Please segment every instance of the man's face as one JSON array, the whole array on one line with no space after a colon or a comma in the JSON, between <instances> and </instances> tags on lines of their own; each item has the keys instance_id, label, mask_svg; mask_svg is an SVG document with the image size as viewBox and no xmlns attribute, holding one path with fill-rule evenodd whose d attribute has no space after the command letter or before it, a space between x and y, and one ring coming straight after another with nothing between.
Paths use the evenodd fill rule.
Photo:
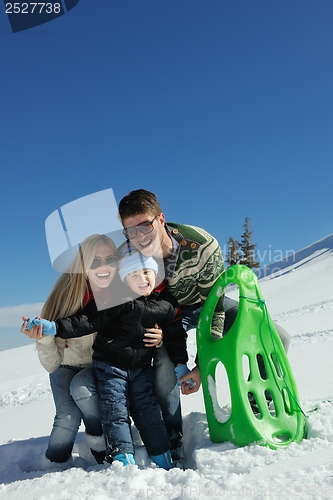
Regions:
<instances>
[{"instance_id":1,"label":"man's face","mask_svg":"<svg viewBox=\"0 0 333 500\"><path fill-rule=\"evenodd\" d=\"M162 252L162 245L165 233L164 225L165 221L164 214L162 213L155 217L154 215L147 213L139 214L126 218L122 221L125 229L130 228L136 228L136 234L134 238L130 239L131 244L145 256L161 256ZM150 222L152 223L150 232L146 233L141 232L138 225L144 222Z\"/></svg>"}]
</instances>

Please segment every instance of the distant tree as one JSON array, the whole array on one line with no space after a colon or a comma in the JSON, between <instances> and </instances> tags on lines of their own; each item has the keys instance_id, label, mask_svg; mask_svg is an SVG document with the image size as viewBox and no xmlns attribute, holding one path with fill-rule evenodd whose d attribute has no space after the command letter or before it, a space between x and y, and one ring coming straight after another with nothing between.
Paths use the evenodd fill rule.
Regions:
<instances>
[{"instance_id":1,"label":"distant tree","mask_svg":"<svg viewBox=\"0 0 333 500\"><path fill-rule=\"evenodd\" d=\"M250 231L250 221L248 217L245 217L244 231L241 237L241 241L239 246L242 253L239 263L247 266L250 268L259 268L260 264L256 260L256 244L251 243L251 238L254 231Z\"/></svg>"},{"instance_id":2,"label":"distant tree","mask_svg":"<svg viewBox=\"0 0 333 500\"><path fill-rule=\"evenodd\" d=\"M231 237L229 237L228 244L228 250L227 261L229 264L231 266L239 263L241 257L239 253L239 242L235 240Z\"/></svg>"}]
</instances>

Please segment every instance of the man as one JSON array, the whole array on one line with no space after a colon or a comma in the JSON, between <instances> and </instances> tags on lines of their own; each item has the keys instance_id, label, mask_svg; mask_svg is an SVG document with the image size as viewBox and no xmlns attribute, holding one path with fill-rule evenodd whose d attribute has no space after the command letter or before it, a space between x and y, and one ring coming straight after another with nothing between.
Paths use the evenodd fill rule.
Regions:
<instances>
[{"instance_id":1,"label":"man","mask_svg":"<svg viewBox=\"0 0 333 500\"><path fill-rule=\"evenodd\" d=\"M158 259L163 257L164 265L164 276L168 283L170 293L175 297L181 306L183 315L183 320L187 329L195 327L203 303L213 285L224 269L222 253L218 241L205 231L199 228L171 223L166 224L164 215L157 199L154 194L142 189L130 193L121 200L119 206L119 214L124 227L124 233L127 239L127 247L122 249L122 252L129 251L134 247L146 256L153 256ZM223 295L218 302L213 318L212 333L217 339L222 336L225 317L223 307ZM200 386L200 374L197 366L191 373L196 384L191 390L188 385L183 384L182 391L188 393L197 391Z\"/></svg>"},{"instance_id":2,"label":"man","mask_svg":"<svg viewBox=\"0 0 333 500\"><path fill-rule=\"evenodd\" d=\"M140 251L143 255L163 259L165 278L168 282L169 291L177 300L181 307L185 329L195 328L203 305L212 287L224 269L223 258L220 246L215 238L204 230L197 227L172 223L166 223L164 214L155 195L148 191L141 189L130 192L119 202L119 213L127 242L120 248L120 256L134 248ZM169 434L176 436L175 440L181 446L180 440L182 433L179 393L174 372L165 350L158 349L154 363L156 376L155 389ZM222 295L218 302L213 316L212 327L212 333L215 338L220 338L229 330L237 314L238 308L238 302ZM180 379L182 383L181 389L183 394L190 394L198 390L201 383L199 367L197 365L193 370ZM282 329L277 327L286 351L289 343L289 335ZM185 382L190 378L196 383L193 387Z\"/></svg>"}]
</instances>

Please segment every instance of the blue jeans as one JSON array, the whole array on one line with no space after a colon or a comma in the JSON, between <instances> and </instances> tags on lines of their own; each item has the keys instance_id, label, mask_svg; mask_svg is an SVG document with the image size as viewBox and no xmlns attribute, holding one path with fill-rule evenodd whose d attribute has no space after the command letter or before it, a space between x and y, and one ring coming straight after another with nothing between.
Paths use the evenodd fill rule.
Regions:
<instances>
[{"instance_id":1,"label":"blue jeans","mask_svg":"<svg viewBox=\"0 0 333 500\"><path fill-rule=\"evenodd\" d=\"M102 436L102 429L100 418L98 396L92 367L82 368L61 365L57 370L50 374L50 382L56 409L56 413L52 431L49 440L46 456L50 461L60 463L69 460L82 418L85 425L87 433L93 436Z\"/></svg>"},{"instance_id":2,"label":"blue jeans","mask_svg":"<svg viewBox=\"0 0 333 500\"><path fill-rule=\"evenodd\" d=\"M174 433L181 439L183 434L181 408L179 387L177 383L177 378L174 369L174 365L171 361L167 352L166 348L163 344L161 348L155 349L153 364L155 371L154 392L162 411L163 419L170 439Z\"/></svg>"},{"instance_id":3,"label":"blue jeans","mask_svg":"<svg viewBox=\"0 0 333 500\"><path fill-rule=\"evenodd\" d=\"M171 448L180 446L183 433L183 429L179 387L177 384L177 378L174 369L174 365L171 361L164 345L160 348L155 350L153 361L153 365L155 370L155 375L154 390L158 401L161 408L163 417L169 438L172 444ZM202 307L197 305L192 306L182 306L182 322L186 331L196 327L197 323Z\"/></svg>"},{"instance_id":4,"label":"blue jeans","mask_svg":"<svg viewBox=\"0 0 333 500\"><path fill-rule=\"evenodd\" d=\"M120 453L134 453L134 447L131 432L130 414L140 434L143 442L150 456L160 455L169 449L169 443L160 409L153 391L153 383L154 373L152 367L126 370L115 367L105 358L94 352L93 359L94 369L100 400L101 419L107 447L106 454L106 459L111 458Z\"/></svg>"}]
</instances>

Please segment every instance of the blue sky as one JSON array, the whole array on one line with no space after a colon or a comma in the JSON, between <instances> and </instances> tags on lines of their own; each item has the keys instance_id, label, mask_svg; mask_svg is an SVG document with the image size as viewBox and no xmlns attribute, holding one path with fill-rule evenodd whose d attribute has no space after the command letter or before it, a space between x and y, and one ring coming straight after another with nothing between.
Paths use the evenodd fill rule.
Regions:
<instances>
[{"instance_id":1,"label":"blue sky","mask_svg":"<svg viewBox=\"0 0 333 500\"><path fill-rule=\"evenodd\" d=\"M46 219L55 209L76 199L112 187L117 202L132 189L145 188L157 194L168 220L202 226L216 236L223 248L230 236L240 239L245 216L250 218L253 240L266 263L276 255L301 248L333 232L332 217L333 153L333 3L328 0L81 0L74 9L50 23L13 34L4 8L0 11L1 65L0 101L1 217L1 273L0 308L45 301L58 275L51 267L46 244L44 225ZM23 342L17 328L4 326L0 321L0 346Z\"/></svg>"}]
</instances>

